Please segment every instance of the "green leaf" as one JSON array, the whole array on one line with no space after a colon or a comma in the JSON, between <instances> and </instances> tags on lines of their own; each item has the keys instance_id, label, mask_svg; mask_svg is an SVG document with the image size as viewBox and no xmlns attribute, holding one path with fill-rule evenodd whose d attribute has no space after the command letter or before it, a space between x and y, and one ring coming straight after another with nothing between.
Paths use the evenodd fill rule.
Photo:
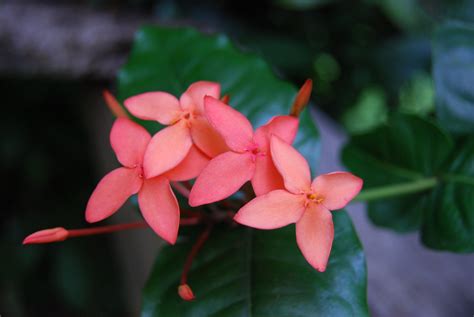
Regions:
<instances>
[{"instance_id":1,"label":"green leaf","mask_svg":"<svg viewBox=\"0 0 474 317\"><path fill-rule=\"evenodd\" d=\"M406 113L415 114L422 116L427 116L434 111L434 97L435 93L432 77L424 72L420 72L415 74L411 80L403 85L399 94L399 110Z\"/></svg>"},{"instance_id":2,"label":"green leaf","mask_svg":"<svg viewBox=\"0 0 474 317\"><path fill-rule=\"evenodd\" d=\"M308 311L337 312L344 314L367 315L366 294L366 274L364 258L358 239L345 212L338 212L335 218L337 237L327 273L318 273L307 264L296 246L293 227L273 232L226 228L215 231L198 256L190 274L190 282L199 299L192 303L186 303L179 299L177 293L180 272L195 235L184 235L179 238L184 242L165 249L158 257L154 272L147 286L144 297L144 315L163 316L210 316L220 309L219 316L241 316L243 312L252 312L256 315L267 314L269 310L292 316L307 315ZM231 94L231 105L246 115L256 127L264 123L274 115L287 114L296 94L295 87L276 78L267 64L253 54L245 54L236 50L226 36L208 36L188 28L171 28L145 27L138 32L130 58L119 74L119 95L121 99L146 91L163 90L178 96L193 82L200 80L220 81L223 93ZM306 157L314 171L319 157L319 134L307 110L302 115L300 127L295 145ZM155 130L161 127L154 125Z\"/></svg>"},{"instance_id":3,"label":"green leaf","mask_svg":"<svg viewBox=\"0 0 474 317\"><path fill-rule=\"evenodd\" d=\"M474 133L474 24L455 22L450 22L443 25L437 32L434 39L434 60L433 64L435 85L436 89L436 102L438 119L443 126L450 131L457 133Z\"/></svg>"},{"instance_id":4,"label":"green leaf","mask_svg":"<svg viewBox=\"0 0 474 317\"><path fill-rule=\"evenodd\" d=\"M364 189L368 189L393 184L399 184L432 176L442 165L452 149L452 142L447 135L430 122L412 115L394 114L387 123L377 129L365 134L354 136L342 151L342 159L345 165L353 172L364 179ZM368 213L371 220L377 225L390 228L401 232L412 231L419 227L421 218L422 206L425 199L426 193L410 195L374 202L368 204Z\"/></svg>"},{"instance_id":5,"label":"green leaf","mask_svg":"<svg viewBox=\"0 0 474 317\"><path fill-rule=\"evenodd\" d=\"M474 252L474 136L459 145L459 150L454 153L445 176L446 182L433 191L432 196L428 205L425 210L424 218L426 219L423 225L422 235L422 239L424 243L432 248L450 250L458 252Z\"/></svg>"},{"instance_id":6,"label":"green leaf","mask_svg":"<svg viewBox=\"0 0 474 317\"><path fill-rule=\"evenodd\" d=\"M390 185L419 184L423 182L431 184L422 191L408 194L395 196L368 203L368 215L374 224L401 232L405 232L420 229L423 242L430 248L462 252L474 251L474 143L472 139L455 147L451 138L442 130L434 124L424 119L412 115L396 114L385 125L369 133L353 137L343 150L342 157L344 163L351 171L364 179L364 191Z\"/></svg>"},{"instance_id":7,"label":"green leaf","mask_svg":"<svg viewBox=\"0 0 474 317\"><path fill-rule=\"evenodd\" d=\"M151 276L144 290L142 316L261 316L277 317L282 316L368 316L368 310L366 300L366 276L365 261L362 249L348 216L344 211L334 212L335 230L335 240L328 267L325 273L317 273L305 260L296 246L294 226L272 231L261 231L240 227L230 230L226 228L215 228L195 262L189 276L189 283L194 290L197 298L194 302L184 302L177 296L177 285L185 258L195 240L193 235L175 245L166 247L157 259Z\"/></svg>"},{"instance_id":8,"label":"green leaf","mask_svg":"<svg viewBox=\"0 0 474 317\"><path fill-rule=\"evenodd\" d=\"M355 105L347 110L342 117L342 122L347 131L352 134L367 132L375 128L387 120L388 108L386 102L386 96L383 90L375 87L369 87L364 90L359 97Z\"/></svg>"},{"instance_id":9,"label":"green leaf","mask_svg":"<svg viewBox=\"0 0 474 317\"><path fill-rule=\"evenodd\" d=\"M127 97L148 91L159 90L169 92L179 97L191 83L201 80L209 80L221 83L223 94L230 94L230 104L248 117L253 124L255 128L265 123L273 116L288 113L297 91L293 85L277 79L267 64L255 55L242 53L235 49L227 37L221 35L217 36L206 36L190 28L174 28L144 27L137 33L134 47L127 63L120 71L118 82L119 98L123 100ZM295 144L308 160L314 171L318 162L319 152L319 134L308 112L306 110L301 117L299 132ZM156 132L161 126L157 123L147 122L147 127Z\"/></svg>"}]
</instances>

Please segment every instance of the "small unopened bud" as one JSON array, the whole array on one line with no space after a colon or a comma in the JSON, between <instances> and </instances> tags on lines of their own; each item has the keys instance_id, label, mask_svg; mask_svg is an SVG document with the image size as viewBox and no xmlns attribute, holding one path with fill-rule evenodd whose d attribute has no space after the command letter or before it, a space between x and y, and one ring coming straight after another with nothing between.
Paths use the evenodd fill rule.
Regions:
<instances>
[{"instance_id":1,"label":"small unopened bud","mask_svg":"<svg viewBox=\"0 0 474 317\"><path fill-rule=\"evenodd\" d=\"M188 284L181 284L178 288L178 293L179 295L183 300L190 301L194 300L195 298L194 294L192 290Z\"/></svg>"},{"instance_id":2,"label":"small unopened bud","mask_svg":"<svg viewBox=\"0 0 474 317\"><path fill-rule=\"evenodd\" d=\"M108 90L104 90L103 92L103 96L106 103L112 113L118 118L122 117L124 118L128 118L128 114L126 112L122 107L118 101Z\"/></svg>"},{"instance_id":3,"label":"small unopened bud","mask_svg":"<svg viewBox=\"0 0 474 317\"><path fill-rule=\"evenodd\" d=\"M312 80L308 78L300 89L294 101L290 111L290 115L296 117L298 117L307 105L309 101L311 95L312 89Z\"/></svg>"},{"instance_id":4,"label":"small unopened bud","mask_svg":"<svg viewBox=\"0 0 474 317\"><path fill-rule=\"evenodd\" d=\"M28 236L23 240L23 244L36 244L47 243L58 242L66 240L69 234L67 230L61 227L56 227L58 228L47 229L36 232Z\"/></svg>"},{"instance_id":5,"label":"small unopened bud","mask_svg":"<svg viewBox=\"0 0 474 317\"><path fill-rule=\"evenodd\" d=\"M228 104L230 100L230 95L228 94L225 95L219 100L225 104Z\"/></svg>"}]
</instances>

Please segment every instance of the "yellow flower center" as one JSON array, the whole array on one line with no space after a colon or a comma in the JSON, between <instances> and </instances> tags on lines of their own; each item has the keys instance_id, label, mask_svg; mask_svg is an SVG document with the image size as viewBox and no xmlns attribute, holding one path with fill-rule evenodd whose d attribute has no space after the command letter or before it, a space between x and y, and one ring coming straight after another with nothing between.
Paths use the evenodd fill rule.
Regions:
<instances>
[{"instance_id":1,"label":"yellow flower center","mask_svg":"<svg viewBox=\"0 0 474 317\"><path fill-rule=\"evenodd\" d=\"M324 200L324 198L323 197L318 195L315 193L311 192L306 194L306 198L311 202L318 204L322 203Z\"/></svg>"}]
</instances>

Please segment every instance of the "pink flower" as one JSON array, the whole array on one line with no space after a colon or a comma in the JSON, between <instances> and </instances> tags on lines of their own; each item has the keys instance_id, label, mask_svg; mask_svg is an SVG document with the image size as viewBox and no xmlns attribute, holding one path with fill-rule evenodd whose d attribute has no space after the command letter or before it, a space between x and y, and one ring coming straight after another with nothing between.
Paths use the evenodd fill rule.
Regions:
<instances>
[{"instance_id":1,"label":"pink flower","mask_svg":"<svg viewBox=\"0 0 474 317\"><path fill-rule=\"evenodd\" d=\"M277 137L271 137L271 151L276 167L284 179L285 189L273 191L265 195L257 197L241 208L233 219L241 224L260 229L273 229L282 227L292 223L296 223L296 231L297 243L306 260L316 269L323 272L326 268L334 236L334 227L330 210L335 210L343 208L358 194L362 187L363 181L359 178L347 172L335 172L318 176L311 182L309 166L303 156L292 147Z\"/></svg>"},{"instance_id":2,"label":"pink flower","mask_svg":"<svg viewBox=\"0 0 474 317\"><path fill-rule=\"evenodd\" d=\"M290 116L277 116L273 118L265 125L253 132L252 125L246 117L231 107L212 97L206 96L204 101L207 118L213 127L221 134L230 150L212 159L197 179L190 193L189 204L195 206L215 202L228 197L237 191L245 183L250 180L256 195L261 195L278 188L283 188L283 180L273 164L269 147L269 141L272 134L279 136L287 143L292 143L296 135L298 126L298 119Z\"/></svg>"},{"instance_id":3,"label":"pink flower","mask_svg":"<svg viewBox=\"0 0 474 317\"><path fill-rule=\"evenodd\" d=\"M181 96L179 100L171 94L164 92L149 92L130 97L124 101L126 108L136 117L146 120L155 120L160 123L168 126L154 135L144 155L144 175L149 178L162 174L178 165L186 156L194 144L209 157L213 157L227 150L224 142L217 132L209 125L204 115L203 104L204 96L208 95L219 98L220 92L220 84L211 82L199 81L191 85Z\"/></svg>"},{"instance_id":4,"label":"pink flower","mask_svg":"<svg viewBox=\"0 0 474 317\"><path fill-rule=\"evenodd\" d=\"M194 178L208 162L208 158L192 145L186 156L178 166L164 174L147 180L143 176L143 157L151 139L150 134L141 126L125 118L118 118L113 125L110 136L110 142L118 160L123 166L114 170L108 174L100 181L89 199L86 209L86 220L91 223L100 221L112 215L133 195L138 193L138 202L144 219L157 234L169 243L174 244L177 238L180 216L178 203L170 186L169 180L179 181Z\"/></svg>"}]
</instances>

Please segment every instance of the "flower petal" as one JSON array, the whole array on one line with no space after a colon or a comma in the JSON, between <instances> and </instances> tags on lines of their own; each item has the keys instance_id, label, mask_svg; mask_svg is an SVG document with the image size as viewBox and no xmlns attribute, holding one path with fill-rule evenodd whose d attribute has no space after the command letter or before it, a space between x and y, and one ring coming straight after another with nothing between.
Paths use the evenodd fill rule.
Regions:
<instances>
[{"instance_id":1,"label":"flower petal","mask_svg":"<svg viewBox=\"0 0 474 317\"><path fill-rule=\"evenodd\" d=\"M206 96L204 100L206 116L211 125L220 133L229 147L236 152L242 152L253 145L253 129L251 124L245 116L236 110L217 99L209 96Z\"/></svg>"},{"instance_id":2,"label":"flower petal","mask_svg":"<svg viewBox=\"0 0 474 317\"><path fill-rule=\"evenodd\" d=\"M183 109L196 110L200 113L204 113L204 96L211 96L218 99L220 95L221 88L219 83L212 82L206 81L199 81L190 85L180 98L180 102Z\"/></svg>"},{"instance_id":3,"label":"flower petal","mask_svg":"<svg viewBox=\"0 0 474 317\"><path fill-rule=\"evenodd\" d=\"M103 177L96 187L89 200L85 212L86 220L91 223L100 221L114 214L127 200L131 195L135 194L140 190L143 180L139 176L140 170L127 168L122 167L114 170Z\"/></svg>"},{"instance_id":4,"label":"flower petal","mask_svg":"<svg viewBox=\"0 0 474 317\"><path fill-rule=\"evenodd\" d=\"M321 272L325 271L331 250L334 237L334 227L332 219L332 214L322 204L311 204L306 210L301 218L296 225L296 230L297 244L306 260L317 270Z\"/></svg>"},{"instance_id":5,"label":"flower petal","mask_svg":"<svg viewBox=\"0 0 474 317\"><path fill-rule=\"evenodd\" d=\"M256 159L256 166L254 175L251 181L256 196L263 195L273 190L280 189L285 189L283 179L276 168L268 152L266 156L258 156Z\"/></svg>"},{"instance_id":6,"label":"flower petal","mask_svg":"<svg viewBox=\"0 0 474 317\"><path fill-rule=\"evenodd\" d=\"M259 147L268 150L270 147L270 139L272 135L276 135L288 144L292 144L296 136L298 129L299 121L297 118L290 116L276 116L271 119L264 125L258 128L255 133L255 140Z\"/></svg>"},{"instance_id":7,"label":"flower petal","mask_svg":"<svg viewBox=\"0 0 474 317\"><path fill-rule=\"evenodd\" d=\"M270 139L272 135L275 135L282 138L286 143L291 144L293 141L296 135L298 127L298 119L288 116L275 116L266 124L257 129L255 133L255 141L258 145L259 149L263 151L265 155L257 157L256 164L257 164L254 178L252 178L252 183L254 191L257 196L267 193L272 190L284 188L283 178L282 177L276 168L271 157L270 144Z\"/></svg>"},{"instance_id":8,"label":"flower petal","mask_svg":"<svg viewBox=\"0 0 474 317\"><path fill-rule=\"evenodd\" d=\"M175 181L183 181L192 179L197 177L207 165L209 163L210 159L194 146L192 146L189 151L186 157L176 167L169 171L163 175L170 180Z\"/></svg>"},{"instance_id":9,"label":"flower petal","mask_svg":"<svg viewBox=\"0 0 474 317\"><path fill-rule=\"evenodd\" d=\"M271 141L271 150L273 162L283 178L286 189L293 193L299 193L307 191L310 189L310 170L306 159L295 149L290 145L286 143L276 136L272 136Z\"/></svg>"},{"instance_id":10,"label":"flower petal","mask_svg":"<svg viewBox=\"0 0 474 317\"><path fill-rule=\"evenodd\" d=\"M151 178L167 172L177 166L187 155L192 145L192 142L189 129L184 121L181 121L173 125L165 128L154 135L149 144L144 157L144 171L146 178Z\"/></svg>"},{"instance_id":11,"label":"flower petal","mask_svg":"<svg viewBox=\"0 0 474 317\"><path fill-rule=\"evenodd\" d=\"M301 217L305 208L304 196L292 194L284 190L276 190L267 194L255 198L241 208L235 216L234 220L239 223L247 226L259 229L276 229L298 221Z\"/></svg>"},{"instance_id":12,"label":"flower petal","mask_svg":"<svg viewBox=\"0 0 474 317\"><path fill-rule=\"evenodd\" d=\"M220 134L211 126L205 118L197 118L192 121L191 126L191 134L194 144L202 151L207 155L212 158L229 150L224 140Z\"/></svg>"},{"instance_id":13,"label":"flower petal","mask_svg":"<svg viewBox=\"0 0 474 317\"><path fill-rule=\"evenodd\" d=\"M193 207L218 201L228 197L238 191L243 184L252 178L255 170L255 166L251 154L241 154L229 151L218 156L211 161L196 180L190 194L189 203Z\"/></svg>"},{"instance_id":14,"label":"flower petal","mask_svg":"<svg viewBox=\"0 0 474 317\"><path fill-rule=\"evenodd\" d=\"M125 166L131 168L137 165L142 165L144 154L151 139L150 135L145 128L130 120L125 118L118 118L114 123L110 135L110 143L120 163Z\"/></svg>"},{"instance_id":15,"label":"flower petal","mask_svg":"<svg viewBox=\"0 0 474 317\"><path fill-rule=\"evenodd\" d=\"M180 216L179 206L176 198L171 188L168 180L164 177L156 177L154 178L145 180L142 188L138 194L138 200L141 212L145 220L155 232L157 234L166 241L171 244L175 243L178 235Z\"/></svg>"},{"instance_id":16,"label":"flower petal","mask_svg":"<svg viewBox=\"0 0 474 317\"><path fill-rule=\"evenodd\" d=\"M126 99L124 102L125 107L136 117L145 120L152 120L160 122L162 124L169 125L176 121L182 111L180 104L177 98L170 94L165 92L161 92L149 92L140 94Z\"/></svg>"},{"instance_id":17,"label":"flower petal","mask_svg":"<svg viewBox=\"0 0 474 317\"><path fill-rule=\"evenodd\" d=\"M345 207L361 190L363 183L362 179L348 172L332 172L334 173L324 174L319 176L314 179L311 186L314 192L323 198L322 204L330 210L336 210Z\"/></svg>"}]
</instances>

